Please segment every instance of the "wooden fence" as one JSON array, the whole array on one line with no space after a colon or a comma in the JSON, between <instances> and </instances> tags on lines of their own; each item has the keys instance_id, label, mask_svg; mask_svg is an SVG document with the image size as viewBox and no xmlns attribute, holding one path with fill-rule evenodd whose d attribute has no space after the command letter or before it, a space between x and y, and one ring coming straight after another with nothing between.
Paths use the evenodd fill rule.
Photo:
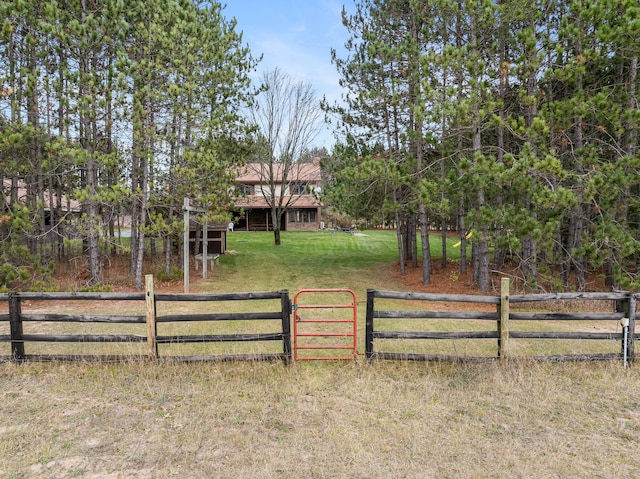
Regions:
<instances>
[{"instance_id":1,"label":"wooden fence","mask_svg":"<svg viewBox=\"0 0 640 479\"><path fill-rule=\"evenodd\" d=\"M455 295L368 290L365 341L366 358L435 361L472 361L504 359L518 357L530 357L547 360L578 360L623 359L625 363L635 357L634 344L638 336L635 332L636 302L637 294L622 292L600 293L568 293L519 295L509 296L509 279L502 279L501 296ZM495 341L495 354L476 356L374 350L374 340L397 340L435 340L486 339ZM599 340L620 341L621 353L588 353L535 356L512 354L515 340ZM426 320L446 320L491 321L496 326L490 330L454 331L432 330L404 331L375 328L376 320L386 320L386 324L396 324ZM613 326L621 331L524 331L513 327L513 321L520 325L527 322L531 325L548 324L553 327L563 321L582 322L592 321ZM547 312L547 302L606 301L613 305L611 312ZM433 303L471 303L495 306L495 311L486 312L437 310L431 309ZM377 299L409 301L427 305L419 310L387 310L377 309ZM510 305L545 302L544 312L518 312L510 310Z\"/></svg>"},{"instance_id":2,"label":"wooden fence","mask_svg":"<svg viewBox=\"0 0 640 479\"><path fill-rule=\"evenodd\" d=\"M0 342L11 342L11 354L8 359L19 361L26 360L54 360L63 361L87 359L97 361L112 361L142 358L156 359L160 358L158 344L185 344L189 343L279 341L282 345L282 353L242 354L229 354L162 356L169 359L179 361L212 360L282 360L286 363L290 362L292 357L290 329L291 308L288 291L214 294L155 294L153 288L153 278L150 274L146 279L146 289L144 293L14 293L0 295L0 301L8 302L8 314L0 315L0 324L8 321L10 334L0 335ZM279 321L279 331L264 333L197 335L172 335L158 336L158 324L194 321ZM64 302L81 300L95 302L103 308L109 308L109 301L127 301L144 303L146 315L111 314L86 314L22 313L22 304L28 301ZM38 342L73 343L146 343L146 355L61 355L27 354L25 344ZM157 304L163 302L191 302L252 301L257 300L278 300L277 310L262 312L183 314L157 315ZM65 323L146 324L146 334L25 334L23 324L29 322Z\"/></svg>"},{"instance_id":3,"label":"wooden fence","mask_svg":"<svg viewBox=\"0 0 640 479\"><path fill-rule=\"evenodd\" d=\"M11 354L0 359L23 360L86 360L109 361L146 358L155 359L163 358L179 361L214 360L281 360L288 364L292 359L290 319L292 311L288 291L211 294L154 294L153 277L148 275L145 293L12 293L0 295L0 304L6 302L8 314L0 314L0 342L11 343ZM631 362L635 356L635 340L640 336L635 331L637 294L623 292L538 294L509 296L509 281L503 278L501 296L454 295L367 290L365 337L365 353L367 358L434 361L471 361L531 357L547 360L579 360L620 359ZM158 335L158 324L195 322L264 321L278 321L278 331L235 334ZM175 345L216 342L237 343L275 341L281 343L281 352L267 353L189 355L160 355L159 345ZM143 352L137 355L27 354L27 344L44 342L55 343L137 343L144 346ZM22 312L22 305L32 300L48 304L81 300L100 304L105 310L112 301L136 302L144 314L86 314ZM256 300L277 301L278 305L273 311L253 312L207 312L203 314L157 314L157 304L183 302L244 302ZM588 339L620 343L620 352L595 353L591 352L564 354L523 355L516 352L518 341L575 341L581 349ZM146 334L115 333L55 334L24 332L23 325L35 322L56 323L146 325ZM426 340L487 340L495 342L489 354L479 355L406 352L401 345L407 339L412 344ZM604 312L571 312L553 311L548 302L604 302L610 310ZM452 321L469 321L492 325L491 329L463 331L449 327ZM575 331L554 331L548 330L565 322L594 324L598 329ZM388 300L397 303L409 302L414 309L380 309L380 302ZM446 309L454 303L482 305L483 311L472 311L470 306L460 311ZM373 348L377 341L390 341L399 346L393 352ZM416 330L388 327L402 324L425 325ZM543 303L537 310L527 311L525 304ZM445 305L435 310L433 304ZM10 334L2 334L7 329Z\"/></svg>"}]
</instances>

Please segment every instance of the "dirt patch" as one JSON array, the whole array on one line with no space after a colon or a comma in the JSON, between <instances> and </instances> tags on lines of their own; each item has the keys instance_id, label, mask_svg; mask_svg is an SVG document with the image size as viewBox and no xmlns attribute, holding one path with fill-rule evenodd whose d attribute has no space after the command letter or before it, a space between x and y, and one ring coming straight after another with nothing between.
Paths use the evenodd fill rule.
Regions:
<instances>
[{"instance_id":1,"label":"dirt patch","mask_svg":"<svg viewBox=\"0 0 640 479\"><path fill-rule=\"evenodd\" d=\"M469 267L466 275L459 274L459 262L447 262L446 268L442 268L441 264L433 265L433 269L430 276L430 284L427 285L423 284L423 272L421 263L416 268L408 264L404 277L400 273L400 267L398 262L388 267L388 275L406 286L406 291L416 291L434 293L479 295L484 293L479 292L477 286L473 283L471 270ZM496 276L496 282L493 289L499 292L499 278Z\"/></svg>"},{"instance_id":2,"label":"dirt patch","mask_svg":"<svg viewBox=\"0 0 640 479\"><path fill-rule=\"evenodd\" d=\"M136 292L134 279L129 273L129 257L110 257L108 262L102 265L101 276L101 282L104 290L110 292ZM75 268L73 262L66 264L59 264L56 268L54 279L55 286L60 291L78 291L87 290L89 277L86 268ZM150 261L146 261L143 268L144 274L154 274L154 288L156 292L167 293L182 293L184 289L182 277L167 279L163 279L156 273L163 269ZM203 284L202 271L197 271L191 267L190 276L190 289L195 292L200 291Z\"/></svg>"},{"instance_id":3,"label":"dirt patch","mask_svg":"<svg viewBox=\"0 0 640 479\"><path fill-rule=\"evenodd\" d=\"M469 266L465 275L459 273L459 261L448 261L444 269L439 260L433 262L430 285L423 284L423 274L421 262L417 268L407 264L405 276L401 276L398 261L388 267L388 274L405 286L407 291L417 291L434 293L476 295L486 294L491 295L500 294L501 284L501 278L506 277L511 278L511 294L524 294L530 292L521 286L518 281L513 279L520 277L515 265L506 265L503 272L491 274L491 286L489 291L485 293L479 291L477 286L472 279L472 270ZM602 274L593 273L587 276L586 285L586 291L593 292L610 291L611 289L606 285ZM544 276L539 276L539 292L544 293L556 292L551 282L546 280ZM571 291L575 283L571 280L567 289Z\"/></svg>"}]
</instances>

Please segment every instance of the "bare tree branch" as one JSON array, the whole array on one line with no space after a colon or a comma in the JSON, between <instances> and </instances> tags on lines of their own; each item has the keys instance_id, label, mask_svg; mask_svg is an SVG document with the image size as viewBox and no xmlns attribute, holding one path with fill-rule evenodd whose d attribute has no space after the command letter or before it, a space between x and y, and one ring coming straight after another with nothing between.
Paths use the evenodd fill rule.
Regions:
<instances>
[{"instance_id":1,"label":"bare tree branch","mask_svg":"<svg viewBox=\"0 0 640 479\"><path fill-rule=\"evenodd\" d=\"M289 75L277 69L264 73L262 79L264 89L250 111L250 120L255 125L258 136L258 161L250 166L261 179L263 194L270 208L274 234L275 244L280 245L280 228L282 216L299 198L299 194L294 191L298 184L304 184L311 180L308 172L308 165L300 160L318 134L321 115L320 104L310 83L294 82Z\"/></svg>"}]
</instances>

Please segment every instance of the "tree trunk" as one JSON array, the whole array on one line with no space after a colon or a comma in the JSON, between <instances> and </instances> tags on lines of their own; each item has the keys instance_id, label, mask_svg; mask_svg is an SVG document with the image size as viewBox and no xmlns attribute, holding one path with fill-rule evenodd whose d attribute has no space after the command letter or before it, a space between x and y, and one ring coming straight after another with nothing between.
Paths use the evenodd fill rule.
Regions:
<instances>
[{"instance_id":1,"label":"tree trunk","mask_svg":"<svg viewBox=\"0 0 640 479\"><path fill-rule=\"evenodd\" d=\"M420 204L420 223L421 241L422 251L423 273L423 284L428 286L431 282L430 280L431 276L431 261L429 237L428 220L425 204Z\"/></svg>"},{"instance_id":2,"label":"tree trunk","mask_svg":"<svg viewBox=\"0 0 640 479\"><path fill-rule=\"evenodd\" d=\"M143 286L143 271L144 251L147 203L147 193L149 181L148 152L141 156L140 163L142 177L142 181L140 195L140 211L138 225L137 252L135 275L135 286L137 290L141 290ZM144 123L143 131L145 136L144 145L149 145L151 131L150 118L147 114ZM148 97L147 101L151 101Z\"/></svg>"},{"instance_id":3,"label":"tree trunk","mask_svg":"<svg viewBox=\"0 0 640 479\"><path fill-rule=\"evenodd\" d=\"M467 244L465 224L465 216L464 199L461 197L458 215L458 230L460 241L460 254L459 271L461 275L467 275Z\"/></svg>"},{"instance_id":4,"label":"tree trunk","mask_svg":"<svg viewBox=\"0 0 640 479\"><path fill-rule=\"evenodd\" d=\"M400 213L396 208L395 214L396 232L397 236L398 254L400 269L400 275L405 277L406 273L405 256L404 246L404 242L402 230L403 226L403 221L401 221L401 217ZM394 189L393 195L394 203L397 204L397 194Z\"/></svg>"},{"instance_id":5,"label":"tree trunk","mask_svg":"<svg viewBox=\"0 0 640 479\"><path fill-rule=\"evenodd\" d=\"M282 212L278 216L278 212L272 208L271 215L272 223L274 238L274 245L279 246L281 245L280 218L278 217L282 215ZM267 227L268 229L268 224Z\"/></svg>"}]
</instances>

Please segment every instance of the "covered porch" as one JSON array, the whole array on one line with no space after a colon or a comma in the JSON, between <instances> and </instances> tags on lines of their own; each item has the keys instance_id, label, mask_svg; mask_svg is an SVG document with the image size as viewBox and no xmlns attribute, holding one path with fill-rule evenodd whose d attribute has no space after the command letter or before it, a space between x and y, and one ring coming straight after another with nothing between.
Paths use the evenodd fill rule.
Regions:
<instances>
[{"instance_id":1,"label":"covered porch","mask_svg":"<svg viewBox=\"0 0 640 479\"><path fill-rule=\"evenodd\" d=\"M237 220L236 219L234 230L237 231L273 231L273 223L271 219L271 211L267 208L256 208L254 209L245 209L244 215ZM286 230L286 215L283 215L281 221L280 230Z\"/></svg>"}]
</instances>

